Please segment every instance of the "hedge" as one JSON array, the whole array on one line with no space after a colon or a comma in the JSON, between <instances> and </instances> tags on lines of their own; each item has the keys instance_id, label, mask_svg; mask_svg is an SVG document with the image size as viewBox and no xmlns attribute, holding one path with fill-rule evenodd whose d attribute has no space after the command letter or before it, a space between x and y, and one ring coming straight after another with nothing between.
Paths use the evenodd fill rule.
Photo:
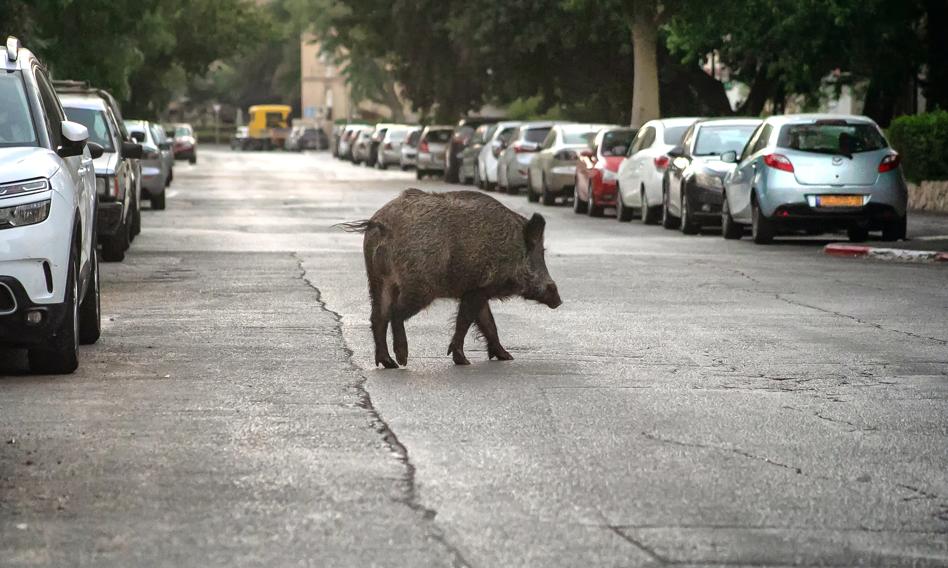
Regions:
<instances>
[{"instance_id":1,"label":"hedge","mask_svg":"<svg viewBox=\"0 0 948 568\"><path fill-rule=\"evenodd\" d=\"M937 180L948 179L948 111L943 110L923 114L902 116L892 121L887 131L889 142L901 155L904 174L908 180L917 183L926 180Z\"/></svg>"}]
</instances>

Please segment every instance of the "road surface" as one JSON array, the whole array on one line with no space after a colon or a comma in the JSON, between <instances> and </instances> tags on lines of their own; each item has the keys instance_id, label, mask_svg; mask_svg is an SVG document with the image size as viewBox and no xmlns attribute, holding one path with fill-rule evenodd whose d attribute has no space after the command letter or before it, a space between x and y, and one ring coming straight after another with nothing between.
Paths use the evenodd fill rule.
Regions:
<instances>
[{"instance_id":1,"label":"road surface","mask_svg":"<svg viewBox=\"0 0 948 568\"><path fill-rule=\"evenodd\" d=\"M547 218L547 263L565 302L557 311L518 299L493 305L502 341L516 361L488 363L483 343L467 338L468 367L455 367L446 353L455 303L441 302L408 322L409 366L394 372L374 369L360 237L330 227L336 222L365 218L407 186L446 190L444 183L337 162L325 154L241 153L206 148L196 166L178 162L166 212L144 211L143 230L124 263L103 265L104 333L98 345L82 348L80 371L67 377L29 377L21 352L0 352L0 563L4 566L761 566L807 565L948 566L948 267L830 258L819 253L826 238L799 239L767 247L587 217L506 195L498 198L524 215L540 210ZM929 216L911 221L914 236L948 235L948 220Z\"/></svg>"}]
</instances>

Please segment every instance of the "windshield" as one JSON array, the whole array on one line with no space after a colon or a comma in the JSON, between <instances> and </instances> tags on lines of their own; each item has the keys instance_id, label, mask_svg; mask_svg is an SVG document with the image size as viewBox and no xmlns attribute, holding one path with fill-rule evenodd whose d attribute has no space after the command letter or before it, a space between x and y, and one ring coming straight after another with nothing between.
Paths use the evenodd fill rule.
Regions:
<instances>
[{"instance_id":1,"label":"windshield","mask_svg":"<svg viewBox=\"0 0 948 568\"><path fill-rule=\"evenodd\" d=\"M389 140L394 141L401 141L405 139L408 133L408 130L393 130L389 132Z\"/></svg>"},{"instance_id":2,"label":"windshield","mask_svg":"<svg viewBox=\"0 0 948 568\"><path fill-rule=\"evenodd\" d=\"M598 131L576 131L568 132L563 132L564 136L564 144L571 145L591 145L595 138Z\"/></svg>"},{"instance_id":3,"label":"windshield","mask_svg":"<svg viewBox=\"0 0 948 568\"><path fill-rule=\"evenodd\" d=\"M417 146L419 140L421 135L421 130L415 130L411 132L406 143L410 146Z\"/></svg>"},{"instance_id":4,"label":"windshield","mask_svg":"<svg viewBox=\"0 0 948 568\"><path fill-rule=\"evenodd\" d=\"M756 125L713 125L700 127L693 152L693 156L703 156L720 155L730 151L740 154L750 137L756 129Z\"/></svg>"},{"instance_id":5,"label":"windshield","mask_svg":"<svg viewBox=\"0 0 948 568\"><path fill-rule=\"evenodd\" d=\"M848 124L843 121L828 121L808 124L796 124L786 125L781 129L777 145L784 148L807 152L844 155L849 156L855 153L873 151L887 147L887 142L877 128L873 124L861 123Z\"/></svg>"},{"instance_id":6,"label":"windshield","mask_svg":"<svg viewBox=\"0 0 948 568\"><path fill-rule=\"evenodd\" d=\"M114 152L115 150L112 139L106 116L104 111L95 109L75 108L66 107L65 110L68 119L83 125L89 130L89 141L96 143L102 146L106 152Z\"/></svg>"},{"instance_id":7,"label":"windshield","mask_svg":"<svg viewBox=\"0 0 948 568\"><path fill-rule=\"evenodd\" d=\"M38 142L25 92L19 70L12 73L0 73L0 147L27 146L38 146Z\"/></svg>"},{"instance_id":8,"label":"windshield","mask_svg":"<svg viewBox=\"0 0 948 568\"><path fill-rule=\"evenodd\" d=\"M679 126L667 127L664 132L663 139L664 143L668 145L678 145L680 142L685 132L691 125L683 125Z\"/></svg>"},{"instance_id":9,"label":"windshield","mask_svg":"<svg viewBox=\"0 0 948 568\"><path fill-rule=\"evenodd\" d=\"M625 129L623 130L614 130L606 132L603 136L601 147L601 153L604 157L621 156L625 155L633 138L638 131L631 129Z\"/></svg>"},{"instance_id":10,"label":"windshield","mask_svg":"<svg viewBox=\"0 0 948 568\"><path fill-rule=\"evenodd\" d=\"M192 136L192 131L190 127L184 126L177 126L174 130L174 137L179 137Z\"/></svg>"},{"instance_id":11,"label":"windshield","mask_svg":"<svg viewBox=\"0 0 948 568\"><path fill-rule=\"evenodd\" d=\"M532 142L538 144L542 143L550 132L551 127L543 127L541 128L529 129L525 131L523 137L525 141Z\"/></svg>"}]
</instances>

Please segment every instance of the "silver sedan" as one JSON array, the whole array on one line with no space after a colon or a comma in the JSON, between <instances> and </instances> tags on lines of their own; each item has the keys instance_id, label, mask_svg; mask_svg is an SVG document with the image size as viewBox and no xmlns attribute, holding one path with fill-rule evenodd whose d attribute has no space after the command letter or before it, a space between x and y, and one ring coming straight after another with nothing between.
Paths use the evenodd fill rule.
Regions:
<instances>
[{"instance_id":1,"label":"silver sedan","mask_svg":"<svg viewBox=\"0 0 948 568\"><path fill-rule=\"evenodd\" d=\"M556 198L572 196L576 172L576 163L580 151L590 148L597 134L601 129L612 126L603 124L560 124L553 127L541 145L540 150L529 165L527 187L529 201L536 202L542 198L543 205L553 205Z\"/></svg>"}]
</instances>

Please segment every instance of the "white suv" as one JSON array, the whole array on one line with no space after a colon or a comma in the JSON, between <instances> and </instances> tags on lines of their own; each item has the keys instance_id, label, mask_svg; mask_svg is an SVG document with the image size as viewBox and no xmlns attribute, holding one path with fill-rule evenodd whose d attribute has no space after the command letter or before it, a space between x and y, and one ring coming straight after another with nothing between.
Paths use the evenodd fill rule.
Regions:
<instances>
[{"instance_id":1,"label":"white suv","mask_svg":"<svg viewBox=\"0 0 948 568\"><path fill-rule=\"evenodd\" d=\"M99 145L87 143L88 131L84 126L68 121L43 65L14 38L8 38L5 47L0 47L0 346L27 347L31 370L35 373L70 373L78 367L78 344L95 343L100 333L99 278L95 236L96 193L93 160L104 151Z\"/></svg>"}]
</instances>

